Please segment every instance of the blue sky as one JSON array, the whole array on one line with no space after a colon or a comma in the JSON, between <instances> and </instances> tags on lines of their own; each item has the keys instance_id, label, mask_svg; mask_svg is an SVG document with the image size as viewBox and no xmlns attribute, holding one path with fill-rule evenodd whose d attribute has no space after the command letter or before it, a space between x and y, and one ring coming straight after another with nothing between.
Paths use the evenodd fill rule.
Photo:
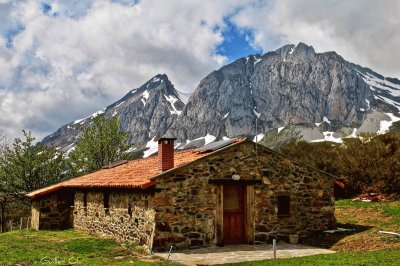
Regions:
<instances>
[{"instance_id":1,"label":"blue sky","mask_svg":"<svg viewBox=\"0 0 400 266\"><path fill-rule=\"evenodd\" d=\"M400 41L400 2L393 0L382 1L366 0L340 1L336 0L221 0L216 1L194 0L188 1L172 0L1 0L0 8L0 129L11 136L20 136L22 128L31 130L39 139L66 123L86 116L110 104L134 88L139 86L157 74L166 73L178 91L193 92L202 78L214 70L241 57L257 53L262 54L289 43L304 42L314 47L317 52L334 50L348 60L369 67L386 76L400 77L400 50L397 45Z\"/></svg>"},{"instance_id":2,"label":"blue sky","mask_svg":"<svg viewBox=\"0 0 400 266\"><path fill-rule=\"evenodd\" d=\"M262 48L254 47L250 41L254 39L253 35L254 33L250 30L246 29L242 29L228 20L226 22L226 28L222 32L224 41L217 47L217 52L222 55L227 57L230 63L231 62L241 57L245 57L252 54L262 54L263 52Z\"/></svg>"}]
</instances>

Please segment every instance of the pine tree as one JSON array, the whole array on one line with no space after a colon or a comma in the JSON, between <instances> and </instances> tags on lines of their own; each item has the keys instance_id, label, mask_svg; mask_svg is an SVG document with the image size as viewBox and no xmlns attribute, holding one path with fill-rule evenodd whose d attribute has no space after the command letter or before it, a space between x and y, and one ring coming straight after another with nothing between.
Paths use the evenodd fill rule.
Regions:
<instances>
[{"instance_id":1,"label":"pine tree","mask_svg":"<svg viewBox=\"0 0 400 266\"><path fill-rule=\"evenodd\" d=\"M83 131L80 142L77 145L75 149L69 155L71 166L72 175L77 175L95 171L102 168L103 166L111 164L122 159L126 159L127 155L124 153L129 147L127 142L128 138L127 132L121 131L119 127L119 120L115 117L106 120L105 115L99 115L94 117L92 126Z\"/></svg>"}]
</instances>

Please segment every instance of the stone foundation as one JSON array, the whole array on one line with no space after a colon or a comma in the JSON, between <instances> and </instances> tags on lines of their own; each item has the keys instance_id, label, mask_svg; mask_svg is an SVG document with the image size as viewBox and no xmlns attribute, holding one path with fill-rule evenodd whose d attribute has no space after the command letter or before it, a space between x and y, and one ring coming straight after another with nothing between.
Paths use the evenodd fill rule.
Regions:
<instances>
[{"instance_id":1,"label":"stone foundation","mask_svg":"<svg viewBox=\"0 0 400 266\"><path fill-rule=\"evenodd\" d=\"M148 247L152 247L152 238L154 233L155 219L155 211L147 208L149 196L141 194L137 194L125 192L109 194L109 209L104 209L104 192L86 192L87 207L84 206L84 192L78 192L75 194L74 217L74 228L97 233L110 237L118 241L133 241L137 243Z\"/></svg>"}]
</instances>

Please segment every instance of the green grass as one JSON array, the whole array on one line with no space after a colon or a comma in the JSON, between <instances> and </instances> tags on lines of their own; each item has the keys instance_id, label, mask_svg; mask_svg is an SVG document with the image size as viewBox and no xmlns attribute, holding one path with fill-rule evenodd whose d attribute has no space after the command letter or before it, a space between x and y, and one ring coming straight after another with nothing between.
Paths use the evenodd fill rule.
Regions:
<instances>
[{"instance_id":1,"label":"green grass","mask_svg":"<svg viewBox=\"0 0 400 266\"><path fill-rule=\"evenodd\" d=\"M154 258L149 262L140 261L139 259L147 258L138 246L130 244L119 244L112 240L103 239L81 231L68 230L62 231L45 231L23 230L0 234L0 265L99 265L103 266L112 265L172 265ZM368 230L344 236L340 241L348 247L347 251L340 251L334 254L326 255L319 255L297 258L270 260L232 264L245 266L256 265L315 265L319 266L348 265L362 266L373 265L400 265L400 239L390 236L377 235L376 230L400 230L400 201L381 203L372 202L368 203L348 200L341 200L336 202L338 223L357 226L368 225ZM384 250L371 251L353 251L374 242L374 248L371 244L371 250L377 247L384 248Z\"/></svg>"},{"instance_id":2,"label":"green grass","mask_svg":"<svg viewBox=\"0 0 400 266\"><path fill-rule=\"evenodd\" d=\"M394 218L399 222L400 222L400 202L399 200L390 202L383 203L377 202L364 202L360 201L344 200L340 200L336 201L335 206L337 209L352 208L371 208L382 212Z\"/></svg>"},{"instance_id":3,"label":"green grass","mask_svg":"<svg viewBox=\"0 0 400 266\"><path fill-rule=\"evenodd\" d=\"M246 262L234 264L224 264L224 265L247 266L260 266L264 265L279 266L295 266L299 265L322 266L370 266L385 266L383 265L391 266L400 265L400 250L387 250L385 251L359 252L339 252L334 254L326 255L317 255L297 258L283 259L271 260L267 260L256 262Z\"/></svg>"},{"instance_id":4,"label":"green grass","mask_svg":"<svg viewBox=\"0 0 400 266\"><path fill-rule=\"evenodd\" d=\"M397 231L400 227L400 201L396 201L383 203L375 202L364 202L348 200L338 200L336 204L338 222L349 224L360 225L366 223L376 224L367 231L348 236L350 244L354 248L358 248L362 245L367 247L371 241L376 243L376 238L380 239L382 244L390 244L387 249L375 251L340 251L334 254L324 255L317 255L297 258L293 258L272 260L267 260L256 262L246 262L234 264L224 264L224 265L247 266L262 266L260 265L283 266L312 265L321 266L352 265L350 266L400 265L400 238L386 235L378 235L375 231L383 229L393 229ZM352 213L352 210L362 210L354 212L354 216L344 215L344 213ZM364 242L367 235L368 242ZM385 218L381 217L382 212ZM376 248L371 245L371 249ZM375 212L368 211L372 209ZM365 212L365 216L361 215Z\"/></svg>"},{"instance_id":5,"label":"green grass","mask_svg":"<svg viewBox=\"0 0 400 266\"><path fill-rule=\"evenodd\" d=\"M146 262L138 261L137 256L139 254L135 246L133 251L130 246L124 246L119 244L114 241L100 238L83 232L70 230L60 231L47 231L24 230L5 233L0 235L0 265L72 265L116 265L166 265L166 262Z\"/></svg>"}]
</instances>

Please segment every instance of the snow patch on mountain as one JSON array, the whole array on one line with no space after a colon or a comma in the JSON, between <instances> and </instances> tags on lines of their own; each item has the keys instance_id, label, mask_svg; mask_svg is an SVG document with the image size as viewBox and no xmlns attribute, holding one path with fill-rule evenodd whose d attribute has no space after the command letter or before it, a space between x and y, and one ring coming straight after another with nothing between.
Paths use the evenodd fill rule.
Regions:
<instances>
[{"instance_id":1,"label":"snow patch on mountain","mask_svg":"<svg viewBox=\"0 0 400 266\"><path fill-rule=\"evenodd\" d=\"M294 45L291 49L288 54L290 55L294 53L292 52L294 52L297 45Z\"/></svg>"},{"instance_id":2,"label":"snow patch on mountain","mask_svg":"<svg viewBox=\"0 0 400 266\"><path fill-rule=\"evenodd\" d=\"M255 56L254 66L258 63L262 61L262 58L256 58Z\"/></svg>"},{"instance_id":3,"label":"snow patch on mountain","mask_svg":"<svg viewBox=\"0 0 400 266\"><path fill-rule=\"evenodd\" d=\"M71 124L74 124L72 125L77 124L85 120L87 118L82 118L84 119L80 119L76 120ZM69 128L70 128L70 127L69 126Z\"/></svg>"},{"instance_id":4,"label":"snow patch on mountain","mask_svg":"<svg viewBox=\"0 0 400 266\"><path fill-rule=\"evenodd\" d=\"M357 133L356 135L357 131L357 128L353 128L353 130L351 134L345 137L346 138L357 138Z\"/></svg>"},{"instance_id":5,"label":"snow patch on mountain","mask_svg":"<svg viewBox=\"0 0 400 266\"><path fill-rule=\"evenodd\" d=\"M160 78L158 77L154 77L146 86L146 88L148 88L150 84L155 83L160 81Z\"/></svg>"},{"instance_id":6,"label":"snow patch on mountain","mask_svg":"<svg viewBox=\"0 0 400 266\"><path fill-rule=\"evenodd\" d=\"M257 135L253 138L253 142L259 142L263 139L265 135L263 134L259 134Z\"/></svg>"},{"instance_id":7,"label":"snow patch on mountain","mask_svg":"<svg viewBox=\"0 0 400 266\"><path fill-rule=\"evenodd\" d=\"M105 113L106 108L104 108L92 114L90 117L94 118L97 117L97 116L102 114Z\"/></svg>"},{"instance_id":8,"label":"snow patch on mountain","mask_svg":"<svg viewBox=\"0 0 400 266\"><path fill-rule=\"evenodd\" d=\"M375 75L366 71L364 73L359 71L360 70L355 69L358 74L374 93L374 98L381 100L395 107L400 111L400 104L394 99L400 97L400 85L392 82L385 78L375 76ZM369 108L367 110L371 109L370 108L369 102L367 102Z\"/></svg>"},{"instance_id":9,"label":"snow patch on mountain","mask_svg":"<svg viewBox=\"0 0 400 266\"><path fill-rule=\"evenodd\" d=\"M258 119L261 115L261 113L258 113L256 110L256 106L253 110L254 113L257 117Z\"/></svg>"},{"instance_id":10,"label":"snow patch on mountain","mask_svg":"<svg viewBox=\"0 0 400 266\"><path fill-rule=\"evenodd\" d=\"M94 118L99 115L105 113L105 112L107 108L104 108L96 112L89 116L82 119L75 120L72 124L73 125L78 124L78 123L82 124L89 118ZM70 128L72 127L67 127Z\"/></svg>"},{"instance_id":11,"label":"snow patch on mountain","mask_svg":"<svg viewBox=\"0 0 400 266\"><path fill-rule=\"evenodd\" d=\"M341 138L337 138L333 136L334 134L334 132L329 131L325 131L324 133L323 131L324 139L320 139L310 141L312 142L322 142L326 141L338 143L343 143L343 142Z\"/></svg>"},{"instance_id":12,"label":"snow patch on mountain","mask_svg":"<svg viewBox=\"0 0 400 266\"><path fill-rule=\"evenodd\" d=\"M133 146L131 147L125 151L123 152L126 153L130 153L138 149L139 148Z\"/></svg>"},{"instance_id":13,"label":"snow patch on mountain","mask_svg":"<svg viewBox=\"0 0 400 266\"><path fill-rule=\"evenodd\" d=\"M142 96L141 100L144 106L146 106L146 101L147 101L149 97L149 93L146 89L142 94Z\"/></svg>"},{"instance_id":14,"label":"snow patch on mountain","mask_svg":"<svg viewBox=\"0 0 400 266\"><path fill-rule=\"evenodd\" d=\"M389 131L390 128L394 122L400 121L400 118L395 116L391 113L385 113L390 117L391 121L385 120L380 121L380 128L377 133L380 134L384 134Z\"/></svg>"},{"instance_id":15,"label":"snow patch on mountain","mask_svg":"<svg viewBox=\"0 0 400 266\"><path fill-rule=\"evenodd\" d=\"M396 84L393 83L385 79L381 79L369 73L366 73L366 75L362 75L363 80L369 85L373 87L381 89L386 91L392 95L392 96L399 97L400 95L400 85Z\"/></svg>"},{"instance_id":16,"label":"snow patch on mountain","mask_svg":"<svg viewBox=\"0 0 400 266\"><path fill-rule=\"evenodd\" d=\"M124 103L126 102L124 101L123 101L119 103L114 107L117 108L118 107Z\"/></svg>"},{"instance_id":17,"label":"snow patch on mountain","mask_svg":"<svg viewBox=\"0 0 400 266\"><path fill-rule=\"evenodd\" d=\"M206 136L197 138L191 141L192 140L187 140L187 143L203 140L205 141L205 144L203 145L206 145L210 143L215 141L217 137L210 134L208 132Z\"/></svg>"},{"instance_id":18,"label":"snow patch on mountain","mask_svg":"<svg viewBox=\"0 0 400 266\"><path fill-rule=\"evenodd\" d=\"M364 100L366 101L368 108L367 106L367 110L370 110L370 101L367 99Z\"/></svg>"},{"instance_id":19,"label":"snow patch on mountain","mask_svg":"<svg viewBox=\"0 0 400 266\"><path fill-rule=\"evenodd\" d=\"M148 157L153 154L157 152L158 150L158 141L155 140L155 137L154 137L148 142L147 143L145 147L148 148L145 152L144 150L144 156L143 156L144 158Z\"/></svg>"},{"instance_id":20,"label":"snow patch on mountain","mask_svg":"<svg viewBox=\"0 0 400 266\"><path fill-rule=\"evenodd\" d=\"M167 96L164 94L165 99L172 105L170 106L174 109L171 111L170 110L171 114L175 114L180 115L182 111L178 111L175 106L174 104L179 100L174 96L172 95Z\"/></svg>"},{"instance_id":21,"label":"snow patch on mountain","mask_svg":"<svg viewBox=\"0 0 400 266\"><path fill-rule=\"evenodd\" d=\"M323 118L323 122L325 122L329 124L331 123L328 118L324 116Z\"/></svg>"}]
</instances>

